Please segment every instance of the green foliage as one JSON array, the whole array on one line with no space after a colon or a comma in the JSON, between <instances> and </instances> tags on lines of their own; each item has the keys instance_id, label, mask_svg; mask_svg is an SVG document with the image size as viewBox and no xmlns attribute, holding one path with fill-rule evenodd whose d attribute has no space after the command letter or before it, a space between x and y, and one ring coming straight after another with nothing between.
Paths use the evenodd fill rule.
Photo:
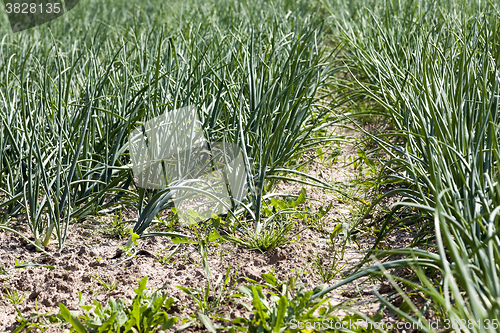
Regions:
<instances>
[{"instance_id":1,"label":"green foliage","mask_svg":"<svg viewBox=\"0 0 500 333\"><path fill-rule=\"evenodd\" d=\"M288 331L299 323L309 323L320 322L326 319L332 319L332 313L335 309L328 301L328 297L318 298L313 299L312 296L325 289L323 284L309 291L304 291L303 285L298 285L294 277L285 283L278 280L273 273L262 274L265 284L259 284L253 281L253 284L239 287L240 295L250 298L252 301L251 305L243 303L244 306L253 313L253 319L238 318L232 321L233 324L239 324L236 329L247 332L281 332ZM269 300L266 295L270 295Z\"/></svg>"},{"instance_id":2,"label":"green foliage","mask_svg":"<svg viewBox=\"0 0 500 333\"><path fill-rule=\"evenodd\" d=\"M177 322L178 317L169 317L166 311L173 305L174 299L164 294L159 294L156 292L149 296L145 293L147 281L147 276L139 281L139 287L133 291L137 294L130 304L121 300L115 300L112 296L104 308L97 300L93 300L94 305L83 305L80 292L80 305L84 312L81 316L76 316L69 311L62 303L59 303L60 310L58 317L65 322L69 323L72 327L71 332L85 333L90 332L139 332L143 333L152 332L156 332L170 328Z\"/></svg>"},{"instance_id":3,"label":"green foliage","mask_svg":"<svg viewBox=\"0 0 500 333\"><path fill-rule=\"evenodd\" d=\"M296 225L296 221L290 220L287 216L283 216L279 213L276 213L273 217L266 220L263 224L263 229L259 232L247 228L237 235L230 235L226 237L234 243L248 248L263 251L271 250L292 242L296 240L296 236L302 231Z\"/></svg>"},{"instance_id":4,"label":"green foliage","mask_svg":"<svg viewBox=\"0 0 500 333\"><path fill-rule=\"evenodd\" d=\"M208 221L199 225L195 222L191 223L190 227L195 235L195 237L207 281L204 283L200 283L200 288L189 288L181 286L176 286L181 290L191 297L197 305L199 313L205 322L205 316L213 313L223 305L228 294L236 285L238 269L232 274L230 265L228 267L225 274L221 274L216 278L212 276L208 260L208 254L210 246L222 238L217 231L220 226L220 218L214 215L212 221Z\"/></svg>"},{"instance_id":5,"label":"green foliage","mask_svg":"<svg viewBox=\"0 0 500 333\"><path fill-rule=\"evenodd\" d=\"M220 274L216 280L210 275L207 278L207 283L201 284L199 288L188 288L181 286L176 286L181 290L191 297L196 302L198 315L212 315L224 305L230 292L232 291L236 284L238 270L231 274L231 268L230 265L227 269L225 274Z\"/></svg>"},{"instance_id":6,"label":"green foliage","mask_svg":"<svg viewBox=\"0 0 500 333\"><path fill-rule=\"evenodd\" d=\"M134 245L138 245L138 239L140 239L140 235L136 234L133 230L132 227L129 231L130 235L128 240L125 245L121 245L120 244L119 249L129 256L133 256L134 255L136 250L135 249Z\"/></svg>"},{"instance_id":7,"label":"green foliage","mask_svg":"<svg viewBox=\"0 0 500 333\"><path fill-rule=\"evenodd\" d=\"M385 217L367 225L380 231L369 255L375 254L380 259L395 256L406 257L373 266L352 276L364 276L396 267L409 267L413 276L402 281L400 277L386 273L386 277L402 283L414 294L430 300L426 307L419 307L399 288L398 294L405 299L405 306L400 311L379 294L379 300L405 320L425 323L423 331L433 332L424 316L428 310L443 320L475 323L459 329L465 332L494 332L495 328L484 323L500 317L498 276L500 271L499 237L500 175L499 107L500 83L499 61L500 57L499 8L497 2L408 0L400 1L352 1L348 3L334 0L330 7L336 35L347 50L344 65L352 75L348 80L338 79L348 103L354 100L359 104L373 106L359 115L387 116L391 122L392 132L376 135L360 129L376 143L377 147L369 153L360 152L360 156L373 172L370 157L386 155L380 161L383 167L378 184L393 186L368 209L374 209L380 201L395 195L402 198ZM393 231L399 229L415 230L411 247L380 252L380 242ZM423 273L430 269L437 269L439 278ZM422 248L434 248L428 251L417 249Z\"/></svg>"},{"instance_id":8,"label":"green foliage","mask_svg":"<svg viewBox=\"0 0 500 333\"><path fill-rule=\"evenodd\" d=\"M322 141L331 139L313 135L319 126L332 121L329 108L323 103L316 103L325 92L326 81L332 71L321 43L322 23L313 19L313 5L297 0L283 2L259 0L250 2L222 1L112 1L89 0L85 6L78 6L62 17L43 26L17 34L11 34L5 17L0 18L0 31L4 37L0 43L0 80L2 89L0 112L0 221L25 214L37 248L41 250L56 238L60 251L66 241L69 223L92 214L113 211L133 204L140 213L133 230L142 237L165 234L161 232L146 233L147 229L160 211L172 206L171 191L138 189L131 173L127 140L130 131L158 115L189 105L197 106L206 138L210 142L224 141L233 143L242 149L249 192L244 209L252 218L248 221L256 232L262 231L261 208L266 186L287 168L293 171L296 159L307 149L313 149ZM117 222L105 233L124 237L124 224ZM13 231L2 224L0 229Z\"/></svg>"},{"instance_id":9,"label":"green foliage","mask_svg":"<svg viewBox=\"0 0 500 333\"><path fill-rule=\"evenodd\" d=\"M109 292L116 289L117 287L118 281L116 278L107 280L107 281L100 277L99 274L90 274L89 272L90 277L91 277L96 281L105 292Z\"/></svg>"},{"instance_id":10,"label":"green foliage","mask_svg":"<svg viewBox=\"0 0 500 333\"><path fill-rule=\"evenodd\" d=\"M306 189L302 188L300 193L296 200L282 200L275 198L270 198L269 200L271 205L274 209L272 210L280 209L278 210L294 209L298 207L300 205L305 203L306 201ZM268 208L266 207L263 211L265 215L271 216L273 212Z\"/></svg>"},{"instance_id":11,"label":"green foliage","mask_svg":"<svg viewBox=\"0 0 500 333\"><path fill-rule=\"evenodd\" d=\"M121 211L111 218L110 222L106 222L102 229L100 232L104 238L105 237L123 239L129 236L129 223L134 221L124 221L122 218Z\"/></svg>"},{"instance_id":12,"label":"green foliage","mask_svg":"<svg viewBox=\"0 0 500 333\"><path fill-rule=\"evenodd\" d=\"M11 304L16 305L22 304L26 295L25 294L20 292L16 289L12 288L7 288L4 283L4 290L2 293L3 297L8 300Z\"/></svg>"},{"instance_id":13,"label":"green foliage","mask_svg":"<svg viewBox=\"0 0 500 333\"><path fill-rule=\"evenodd\" d=\"M15 260L14 266L8 269L2 266L0 266L0 274L2 274L7 275L9 271L16 269L23 269L29 267L44 267L49 269L52 270L54 269L54 266L45 264L35 264L19 262L18 260Z\"/></svg>"},{"instance_id":14,"label":"green foliage","mask_svg":"<svg viewBox=\"0 0 500 333\"><path fill-rule=\"evenodd\" d=\"M300 234L305 228L299 227L297 221L304 220L308 224L312 226L332 209L330 204L326 209L320 208L318 212L314 212L308 207L302 207L306 202L306 190L303 188L298 196L290 196L281 199L268 195L269 198L265 200L262 210L262 214L265 218L261 221L262 225L262 231L253 230L243 223L237 227L228 226L230 234L226 237L234 243L245 247L262 251L268 251L298 240Z\"/></svg>"},{"instance_id":15,"label":"green foliage","mask_svg":"<svg viewBox=\"0 0 500 333\"><path fill-rule=\"evenodd\" d=\"M343 269L348 265L346 261L342 262L344 259L346 240L340 242L338 236L342 230L342 224L337 224L333 231L329 234L330 241L325 255L318 254L313 258L312 265L313 272L320 276L323 283L328 283L340 274L342 274Z\"/></svg>"},{"instance_id":16,"label":"green foliage","mask_svg":"<svg viewBox=\"0 0 500 333\"><path fill-rule=\"evenodd\" d=\"M180 250L181 243L176 245L174 245L167 249L167 248L162 249L161 251L157 251L156 255L156 259L160 264L164 265L172 261L172 259ZM169 251L167 255L162 255L161 252L165 251L165 249Z\"/></svg>"}]
</instances>

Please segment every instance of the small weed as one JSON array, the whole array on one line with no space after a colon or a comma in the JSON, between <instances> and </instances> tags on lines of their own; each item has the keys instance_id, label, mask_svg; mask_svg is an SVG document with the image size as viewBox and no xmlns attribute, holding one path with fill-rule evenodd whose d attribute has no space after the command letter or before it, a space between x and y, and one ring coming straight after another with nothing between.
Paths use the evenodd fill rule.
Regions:
<instances>
[{"instance_id":1,"label":"small weed","mask_svg":"<svg viewBox=\"0 0 500 333\"><path fill-rule=\"evenodd\" d=\"M35 299L35 311L30 314L26 319L20 311L17 311L16 322L17 320L18 326L14 332L20 332L24 329L27 332L37 331L43 332L47 330L49 326L58 321L50 314L43 314L39 313L37 299Z\"/></svg>"},{"instance_id":2,"label":"small weed","mask_svg":"<svg viewBox=\"0 0 500 333\"><path fill-rule=\"evenodd\" d=\"M274 249L297 240L300 234L305 228L300 228L297 223L297 220L302 220L309 216L310 223L314 223L325 214L327 211L322 215L315 217L311 217L312 211L298 207L306 202L306 192L303 188L298 196L294 201L288 198L282 199L272 198L266 201L262 211L265 218L262 221L262 227L257 230L249 226L243 225L239 228L233 228L239 235L230 234L226 237L234 243L248 248L266 251Z\"/></svg>"},{"instance_id":3,"label":"small weed","mask_svg":"<svg viewBox=\"0 0 500 333\"><path fill-rule=\"evenodd\" d=\"M288 282L281 282L272 273L262 275L265 284L260 284L253 281L251 285L242 286L237 289L242 293L238 297L247 297L251 299L251 304L242 303L247 309L253 313L250 319L242 318L238 318L232 321L233 325L237 323L242 323L243 327L232 326L239 330L253 332L284 332L297 327L297 323L304 322L321 322L322 320L335 318L331 315L335 308L328 302L328 297L315 298L314 296L325 288L323 285L317 287L312 290L305 292L303 286L297 283L296 277L290 278Z\"/></svg>"},{"instance_id":4,"label":"small weed","mask_svg":"<svg viewBox=\"0 0 500 333\"><path fill-rule=\"evenodd\" d=\"M229 235L228 239L234 243L251 249L256 249L262 251L268 251L290 243L295 241L300 233L303 229L299 229L295 221L291 221L279 215L279 212L274 219L268 219L263 223L263 227L261 231L256 231L246 227L245 230L241 235L235 236Z\"/></svg>"},{"instance_id":5,"label":"small weed","mask_svg":"<svg viewBox=\"0 0 500 333\"><path fill-rule=\"evenodd\" d=\"M316 254L316 256L312 262L312 269L315 274L319 275L323 283L328 283L336 277L343 269L346 265L346 262L342 262L344 258L345 248L345 239L342 244L339 245L338 236L342 231L342 225L338 224L330 234L330 240L326 255Z\"/></svg>"},{"instance_id":6,"label":"small weed","mask_svg":"<svg viewBox=\"0 0 500 333\"><path fill-rule=\"evenodd\" d=\"M94 275L93 275L89 273L89 276L96 280L100 286L100 289L104 290L105 292L109 292L116 289L117 288L118 280L115 278L112 279L114 280L106 280L100 277L97 273ZM94 291L98 292L98 288Z\"/></svg>"},{"instance_id":7,"label":"small weed","mask_svg":"<svg viewBox=\"0 0 500 333\"><path fill-rule=\"evenodd\" d=\"M15 289L11 289L7 288L4 284L4 288L3 297L10 301L11 304L15 305L19 305L23 303L25 296L25 294L20 292Z\"/></svg>"},{"instance_id":8,"label":"small weed","mask_svg":"<svg viewBox=\"0 0 500 333\"><path fill-rule=\"evenodd\" d=\"M159 262L160 264L164 265L168 263L172 262L172 258L179 252L181 244L177 244L167 248L169 249L165 248L160 251L157 251L157 255L155 260ZM164 251L168 251L167 255L162 255L159 253Z\"/></svg>"},{"instance_id":9,"label":"small weed","mask_svg":"<svg viewBox=\"0 0 500 333\"><path fill-rule=\"evenodd\" d=\"M124 221L121 216L121 212L112 218L109 223L105 223L105 227L100 230L100 233L103 237L120 239L124 239L129 236L129 224L134 221Z\"/></svg>"},{"instance_id":10,"label":"small weed","mask_svg":"<svg viewBox=\"0 0 500 333\"><path fill-rule=\"evenodd\" d=\"M158 291L149 296L145 293L147 281L147 276L139 281L139 287L133 290L137 296L131 301L114 300L111 296L105 308L97 301L93 299L93 305L83 305L81 293L79 291L79 301L84 313L77 318L61 303L59 303L60 310L57 318L72 325L72 332L121 332L158 332L158 329L166 330L174 325L178 319L177 317L169 317L167 312L175 302L173 298L169 297L165 294L158 294ZM81 318L84 322L80 323Z\"/></svg>"},{"instance_id":11,"label":"small weed","mask_svg":"<svg viewBox=\"0 0 500 333\"><path fill-rule=\"evenodd\" d=\"M176 286L181 290L191 297L196 302L199 312L205 315L208 315L216 311L225 304L225 301L231 291L236 286L238 269L231 275L231 266L229 266L225 274L220 274L215 282L211 281L211 277L209 277L207 283L201 284L199 289L195 288L188 288L181 286Z\"/></svg>"},{"instance_id":12,"label":"small weed","mask_svg":"<svg viewBox=\"0 0 500 333\"><path fill-rule=\"evenodd\" d=\"M174 229L174 227L178 226L179 224L179 220L178 215L173 212L174 211L169 211L167 215L162 217L159 213L152 222L151 230L154 232L170 231Z\"/></svg>"}]
</instances>

